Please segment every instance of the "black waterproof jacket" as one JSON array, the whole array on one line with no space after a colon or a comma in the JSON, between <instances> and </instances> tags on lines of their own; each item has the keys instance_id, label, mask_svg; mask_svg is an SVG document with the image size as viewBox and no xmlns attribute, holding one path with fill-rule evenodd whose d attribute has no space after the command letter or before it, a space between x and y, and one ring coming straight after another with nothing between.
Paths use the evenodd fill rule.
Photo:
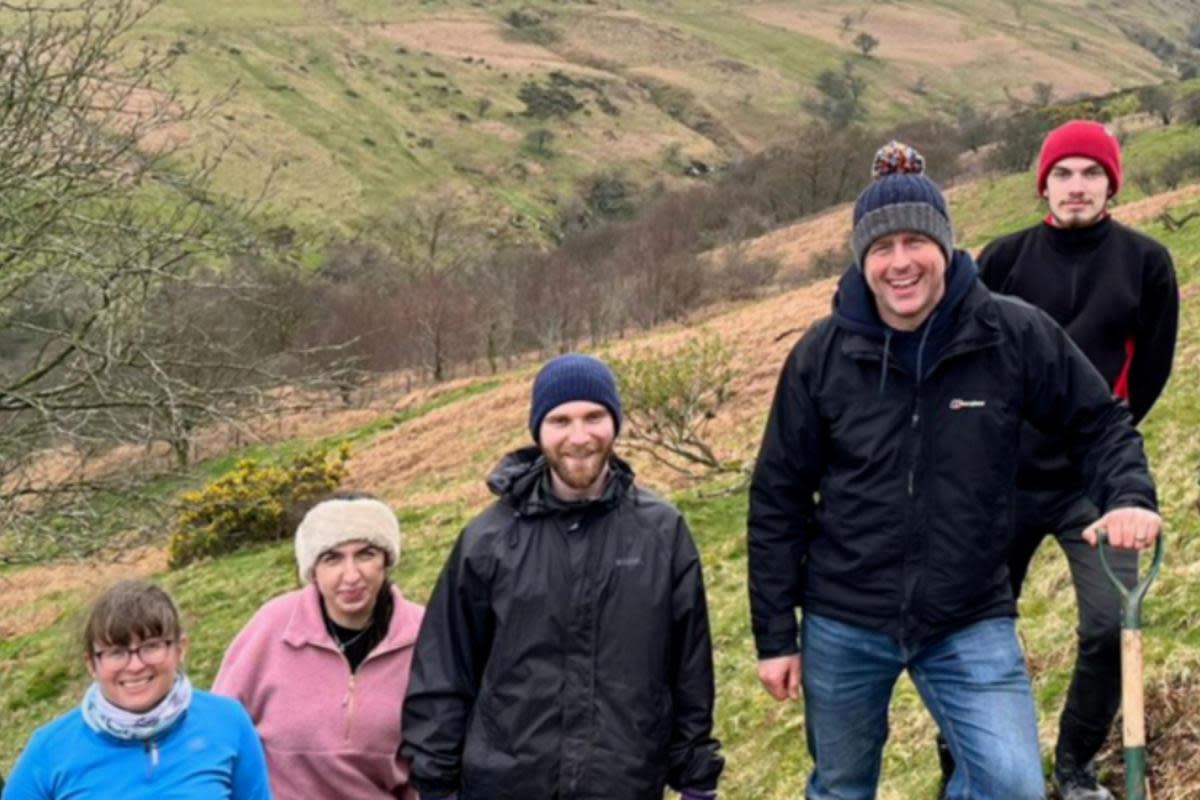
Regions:
<instances>
[{"instance_id":1,"label":"black waterproof jacket","mask_svg":"<svg viewBox=\"0 0 1200 800\"><path fill-rule=\"evenodd\" d=\"M712 734L714 693L710 634L698 552L679 512L656 495L636 486L628 466L614 457L612 476L600 500L566 505L548 490L547 465L535 447L508 455L488 479L489 488L501 498L466 527L453 550L426 609L404 707L404 754L412 760L412 782L424 796L459 792L462 800L662 800L664 787L714 789L724 763Z\"/></svg>"},{"instance_id":2,"label":"black waterproof jacket","mask_svg":"<svg viewBox=\"0 0 1200 800\"><path fill-rule=\"evenodd\" d=\"M955 278L971 285L952 287L929 323L941 330L937 357L923 361L921 379L889 354L893 332L881 323L864 324L874 305L861 274L852 267L841 280L833 316L817 322L805 334L784 363L751 486L749 517L750 593L753 627L760 658L798 652L795 606L891 635L908 644L924 644L974 621L1016 614L1005 563L1013 531L1019 430L1023 419L1062 433L1099 509L1132 505L1154 509L1156 501L1140 438L1129 417L1086 357L1047 315L1020 300L993 295L977 280L968 254L955 254Z\"/></svg>"}]
</instances>

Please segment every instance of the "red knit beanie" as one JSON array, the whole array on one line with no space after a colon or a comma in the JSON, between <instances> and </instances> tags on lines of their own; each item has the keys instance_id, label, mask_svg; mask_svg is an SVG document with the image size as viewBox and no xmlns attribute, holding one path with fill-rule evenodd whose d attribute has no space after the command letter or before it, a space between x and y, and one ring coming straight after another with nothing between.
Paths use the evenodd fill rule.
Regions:
<instances>
[{"instance_id":1,"label":"red knit beanie","mask_svg":"<svg viewBox=\"0 0 1200 800\"><path fill-rule=\"evenodd\" d=\"M1109 196L1115 195L1120 188L1122 177L1122 172L1119 143L1103 124L1086 120L1072 120L1051 131L1043 142L1038 162L1037 189L1039 194L1044 194L1048 174L1057 162L1067 157L1085 157L1097 161L1106 172L1109 180Z\"/></svg>"}]
</instances>

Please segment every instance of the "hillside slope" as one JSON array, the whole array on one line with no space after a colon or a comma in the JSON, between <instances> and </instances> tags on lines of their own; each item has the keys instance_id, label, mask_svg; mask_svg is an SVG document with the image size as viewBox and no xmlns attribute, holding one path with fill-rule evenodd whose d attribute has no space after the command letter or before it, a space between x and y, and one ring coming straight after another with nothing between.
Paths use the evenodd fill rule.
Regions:
<instances>
[{"instance_id":1,"label":"hillside slope","mask_svg":"<svg viewBox=\"0 0 1200 800\"><path fill-rule=\"evenodd\" d=\"M682 181L682 169L693 159L716 165L775 140L804 116L819 73L849 64L864 81L867 121L882 124L913 114L950 116L966 101L984 107L1033 97L1035 83L1049 84L1056 99L1165 80L1172 71L1143 44L1157 41L1183 54L1194 9L1186 0L966 2L762 2L581 0L573 1L428 0L419 4L358 0L166 1L143 25L143 40L179 54L171 81L203 97L239 86L211 126L192 129L193 143L207 146L228 139L232 144L218 181L227 191L255 193L273 173L272 207L292 225L355 227L394 208L397 199L449 190L496 233L520 238L531 225L551 221L563 200L586 193L586 180L597 172L620 173L639 184ZM552 101L542 116L530 116L520 93L533 85ZM865 34L879 43L865 58L854 41Z\"/></svg>"},{"instance_id":2,"label":"hillside slope","mask_svg":"<svg viewBox=\"0 0 1200 800\"><path fill-rule=\"evenodd\" d=\"M208 686L227 642L263 599L290 587L294 580L291 545L282 543L164 574L161 554L141 552L103 569L50 566L0 572L0 703L6 723L0 733L0 770L7 770L32 728L75 703L85 680L74 640L79 614L95 586L120 574L153 574L179 596L193 637L188 669L198 685ZM1170 246L1175 257L1184 298L1181 340L1174 375L1162 400L1143 425L1170 537L1168 564L1146 603L1145 621L1151 764L1156 768L1156 799L1179 800L1200 796L1200 742L1192 716L1200 698L1200 523L1197 513L1196 470L1200 460L1200 221L1170 232L1152 218L1134 216L1137 225ZM426 410L356 447L349 484L381 494L398 507L406 546L395 579L412 599L425 599L459 527L488 500L481 477L505 448L525 444L528 385L535 365L528 364L498 378L463 381L422 395ZM802 747L803 709L775 706L757 686L746 604L743 493L715 493L720 484L689 485L636 455L633 460L644 482L670 492L687 514L702 551L714 628L718 676L718 723L729 764L721 796L738 800L778 800L795 797L808 763ZM638 347L668 351L705 328L719 333L736 352L736 401L716 419L714 442L723 457L752 458L780 362L802 330L827 311L834 282L828 280L785 294L724 309L690 326L672 326L610 348L617 355ZM1072 593L1061 556L1050 546L1038 558L1022 607L1022 635L1035 673L1044 747L1053 741L1073 649ZM909 682L903 681L895 702L881 797L892 800L932 797L936 779L931 723ZM363 426L362 410L321 419L291 420L285 428L312 437ZM1008 187L985 182L962 189L953 200L954 214L971 204L991 205ZM1191 186L1181 195L1157 199L1179 217L1200 209L1200 186ZM1118 766L1111 749L1104 762L1106 774Z\"/></svg>"}]
</instances>

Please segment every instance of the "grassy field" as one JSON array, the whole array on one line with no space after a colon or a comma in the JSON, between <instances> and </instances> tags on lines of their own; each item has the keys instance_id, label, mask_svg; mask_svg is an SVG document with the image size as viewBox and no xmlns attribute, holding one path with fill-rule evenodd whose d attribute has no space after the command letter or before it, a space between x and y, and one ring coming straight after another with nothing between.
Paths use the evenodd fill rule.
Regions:
<instances>
[{"instance_id":1,"label":"grassy field","mask_svg":"<svg viewBox=\"0 0 1200 800\"><path fill-rule=\"evenodd\" d=\"M883 125L915 113L949 115L964 101L990 107L1030 98L1034 82L1053 83L1056 100L1164 80L1170 70L1115 27L1135 25L1181 42L1190 17L1185 3L1128 3L1118 11L1100 3L914 1L900 5L861 2L723 3L715 0L546 2L440 0L408 5L365 0L236 3L165 0L136 34L146 43L179 54L169 82L202 99L237 88L207 123L190 126L191 144L207 150L230 144L217 184L232 195L257 194L270 177L269 208L296 227L356 231L394 210L398 199L450 192L498 236L527 239L550 224L562 202L581 193L596 171L617 171L638 185L682 182L681 165L694 158L719 165L777 139L803 118L817 74L850 60L866 84L867 122ZM528 117L518 94L524 85L562 80L582 108L542 119ZM547 153L532 152L524 140L535 130L549 130L555 138ZM539 30L516 29L505 20L516 10L542 19ZM868 59L853 44L862 33L880 43Z\"/></svg>"},{"instance_id":2,"label":"grassy field","mask_svg":"<svg viewBox=\"0 0 1200 800\"><path fill-rule=\"evenodd\" d=\"M1161 402L1143 425L1170 538L1168 565L1145 605L1147 675L1151 720L1151 762L1173 774L1156 786L1158 798L1200 797L1200 740L1184 722L1200 700L1200 524L1197 514L1197 469L1200 459L1200 324L1195 299L1200 293L1200 220L1170 232L1156 222L1143 228L1172 249L1184 298L1182 333L1173 378ZM780 800L797 796L809 763L803 747L803 708L775 705L756 684L745 587L744 494L719 495L708 485L674 492L693 528L703 554L716 644L719 731L729 761L722 796L736 800ZM0 641L0 770L7 771L32 728L76 704L86 679L75 636L88 595L83 589L38 591L25 610L43 623ZM295 585L291 545L281 543L155 576L179 598L194 642L188 669L198 686L209 686L227 642L264 599ZM360 424L326 441L346 441L358 448L405 447L414 425L446 428L445 456L474 483L499 452L475 431L471 402L513 407L511 438L518 438L527 370L498 382L484 381L447 393L365 425ZM1073 653L1073 598L1063 558L1049 545L1040 552L1022 606L1021 632L1035 673L1044 752L1053 740ZM409 597L424 601L456 533L481 504L480 495L457 492L445 474L432 467L410 483L388 491L399 498L405 553L394 577ZM894 702L881 796L890 800L932 797L937 778L932 724L910 683L902 681ZM975 184L959 193L952 209L968 244L978 244L1039 217L1027 174ZM1128 163L1135 165L1163 154L1163 142L1181 141L1186 135L1167 130L1130 143ZM766 406L765 389L738 399L744 405L739 431L759 429ZM404 499L447 485L452 499L422 503ZM198 466L196 479L220 473L231 461L227 457ZM300 445L294 440L249 454L272 457ZM1178 217L1200 209L1200 200L1173 209ZM753 304L735 312L752 319L760 315ZM1109 774L1118 765L1110 752L1103 764ZM0 586L16 572L0 573Z\"/></svg>"}]
</instances>

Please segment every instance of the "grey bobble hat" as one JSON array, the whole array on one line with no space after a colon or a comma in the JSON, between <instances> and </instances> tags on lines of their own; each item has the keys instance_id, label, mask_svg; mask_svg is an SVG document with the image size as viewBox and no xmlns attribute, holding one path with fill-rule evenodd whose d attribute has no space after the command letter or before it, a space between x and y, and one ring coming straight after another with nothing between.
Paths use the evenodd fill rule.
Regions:
<instances>
[{"instance_id":1,"label":"grey bobble hat","mask_svg":"<svg viewBox=\"0 0 1200 800\"><path fill-rule=\"evenodd\" d=\"M877 151L872 168L872 181L855 202L851 243L857 265L861 270L867 249L877 238L901 231L913 231L926 235L940 246L948 261L953 257L954 237L945 199L940 189L924 172L924 159L916 149L892 140Z\"/></svg>"},{"instance_id":2,"label":"grey bobble hat","mask_svg":"<svg viewBox=\"0 0 1200 800\"><path fill-rule=\"evenodd\" d=\"M398 521L391 508L379 500L369 497L349 499L330 499L317 504L307 512L297 528L295 536L295 553L300 580L305 583L312 581L314 568L321 554L344 543L362 540L385 552L389 566L394 566L399 561L401 542Z\"/></svg>"}]
</instances>

